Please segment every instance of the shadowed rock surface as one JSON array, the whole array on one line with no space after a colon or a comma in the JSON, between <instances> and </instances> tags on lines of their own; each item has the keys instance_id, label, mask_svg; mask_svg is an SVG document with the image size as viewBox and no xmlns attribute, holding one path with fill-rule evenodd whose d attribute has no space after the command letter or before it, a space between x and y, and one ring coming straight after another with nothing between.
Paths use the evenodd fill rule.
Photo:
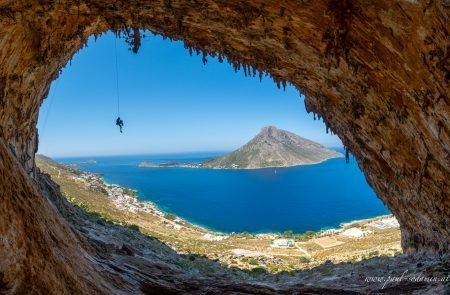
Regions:
<instances>
[{"instance_id":1,"label":"shadowed rock surface","mask_svg":"<svg viewBox=\"0 0 450 295\"><path fill-rule=\"evenodd\" d=\"M90 36L112 30L125 36L133 51L137 52L140 44L140 27L185 42L186 48L207 58L208 54L227 60L236 69L242 68L249 75L269 74L280 87L289 81L306 96L306 109L317 114L355 156L369 183L399 221L402 231L402 245L406 253L448 253L450 245L450 128L449 73L449 6L446 1L412 1L390 0L364 1L335 0L277 1L255 0L206 0L201 2L180 0L115 2L102 0L58 1L0 0L0 235L0 290L19 293L108 293L116 288L127 288L119 278L120 269L109 276L100 276L98 268L112 269L106 263L93 259L82 235L73 231L39 190L36 183L39 179L34 160L38 139L36 125L39 108L48 93L50 84ZM169 271L151 267L144 272L169 275ZM209 281L199 279L199 284L208 285ZM175 286L178 280L174 279L168 285ZM176 290L187 287L179 284Z\"/></svg>"},{"instance_id":2,"label":"shadowed rock surface","mask_svg":"<svg viewBox=\"0 0 450 295\"><path fill-rule=\"evenodd\" d=\"M285 131L272 126L262 128L261 132L246 144L237 150L224 156L212 159L202 163L202 167L225 169L253 169L271 167L283 167L313 164L319 163L331 158L343 157L343 155L335 151L327 149L321 145L317 143L299 136L291 132Z\"/></svg>"}]
</instances>

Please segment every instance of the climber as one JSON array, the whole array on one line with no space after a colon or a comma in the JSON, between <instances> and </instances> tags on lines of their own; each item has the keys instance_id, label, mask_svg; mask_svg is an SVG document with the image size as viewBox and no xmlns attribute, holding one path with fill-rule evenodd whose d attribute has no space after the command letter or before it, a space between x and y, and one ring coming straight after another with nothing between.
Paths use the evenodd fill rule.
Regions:
<instances>
[{"instance_id":1,"label":"climber","mask_svg":"<svg viewBox=\"0 0 450 295\"><path fill-rule=\"evenodd\" d=\"M121 134L122 132L123 134L122 129L123 125L124 125L123 121L119 116L116 120L116 125L119 126Z\"/></svg>"}]
</instances>

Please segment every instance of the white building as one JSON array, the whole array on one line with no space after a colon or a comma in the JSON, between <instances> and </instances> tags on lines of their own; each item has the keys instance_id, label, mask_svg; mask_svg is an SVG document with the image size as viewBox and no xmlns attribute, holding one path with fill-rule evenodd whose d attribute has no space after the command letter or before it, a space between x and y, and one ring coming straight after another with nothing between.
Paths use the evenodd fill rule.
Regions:
<instances>
[{"instance_id":1,"label":"white building","mask_svg":"<svg viewBox=\"0 0 450 295\"><path fill-rule=\"evenodd\" d=\"M211 241L221 241L225 240L229 238L229 236L219 236L208 233L207 233L203 235L203 239Z\"/></svg>"},{"instance_id":2,"label":"white building","mask_svg":"<svg viewBox=\"0 0 450 295\"><path fill-rule=\"evenodd\" d=\"M274 240L273 241L271 247L278 248L285 248L290 247L294 245L294 241L290 239L276 239Z\"/></svg>"},{"instance_id":3,"label":"white building","mask_svg":"<svg viewBox=\"0 0 450 295\"><path fill-rule=\"evenodd\" d=\"M349 229L348 229L343 232L342 235L349 237L357 238L361 238L366 236L372 234L373 232L369 230L364 231L359 228L354 227Z\"/></svg>"}]
</instances>

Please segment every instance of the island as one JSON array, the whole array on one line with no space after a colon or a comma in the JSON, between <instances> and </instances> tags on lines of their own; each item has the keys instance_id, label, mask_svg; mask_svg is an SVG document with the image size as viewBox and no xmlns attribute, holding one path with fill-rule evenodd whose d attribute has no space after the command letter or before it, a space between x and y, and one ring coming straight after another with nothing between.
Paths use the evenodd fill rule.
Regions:
<instances>
[{"instance_id":1,"label":"island","mask_svg":"<svg viewBox=\"0 0 450 295\"><path fill-rule=\"evenodd\" d=\"M170 162L157 164L147 161L142 161L138 166L138 167L145 168L169 168L173 167L180 168L199 168L203 167L201 163L192 163L174 162Z\"/></svg>"},{"instance_id":2,"label":"island","mask_svg":"<svg viewBox=\"0 0 450 295\"><path fill-rule=\"evenodd\" d=\"M343 157L341 153L326 148L320 144L288 131L277 128L273 126L269 126L263 128L255 137L242 147L224 156L215 158L202 163L202 167L221 169L253 169L273 167L285 167L315 164L320 163L329 159Z\"/></svg>"},{"instance_id":3,"label":"island","mask_svg":"<svg viewBox=\"0 0 450 295\"><path fill-rule=\"evenodd\" d=\"M159 166L151 162L147 161L145 161L141 162L138 166L139 167L146 167L150 168L159 167Z\"/></svg>"},{"instance_id":4,"label":"island","mask_svg":"<svg viewBox=\"0 0 450 295\"><path fill-rule=\"evenodd\" d=\"M138 167L170 167L193 168L232 169L255 169L275 167L286 167L317 164L333 158L340 158L345 157L341 153L324 147L320 144L288 131L277 128L273 126L269 126L261 129L259 133L245 145L238 149L228 154L205 161L201 163L187 163L173 162L156 164L146 161L140 163Z\"/></svg>"}]
</instances>

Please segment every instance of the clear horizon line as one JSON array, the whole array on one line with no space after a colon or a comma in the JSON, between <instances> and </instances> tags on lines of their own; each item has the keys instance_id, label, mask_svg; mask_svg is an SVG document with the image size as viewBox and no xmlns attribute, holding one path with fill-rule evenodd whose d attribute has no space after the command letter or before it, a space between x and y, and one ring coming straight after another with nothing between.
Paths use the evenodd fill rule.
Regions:
<instances>
[{"instance_id":1,"label":"clear horizon line","mask_svg":"<svg viewBox=\"0 0 450 295\"><path fill-rule=\"evenodd\" d=\"M79 155L49 155L42 153L38 153L35 155L40 155L52 158L76 158L80 157L84 158L95 157L103 157L126 156L133 156L164 155L190 154L207 153L228 153L233 151L237 149L233 149L231 150L208 150L188 151L166 152L152 152L122 153L103 154ZM324 146L330 149L343 148L343 146Z\"/></svg>"},{"instance_id":2,"label":"clear horizon line","mask_svg":"<svg viewBox=\"0 0 450 295\"><path fill-rule=\"evenodd\" d=\"M144 152L130 153L123 153L101 154L93 155L95 154L87 155L59 155L53 156L42 153L38 153L35 155L39 155L46 156L52 158L60 158L64 157L65 158L86 157L102 157L123 156L138 156L143 155L141 156L152 155L166 155L185 154L206 153L215 153L230 152L233 150L207 150L203 151L199 150L200 151L190 151L168 152L152 152L148 153Z\"/></svg>"}]
</instances>

